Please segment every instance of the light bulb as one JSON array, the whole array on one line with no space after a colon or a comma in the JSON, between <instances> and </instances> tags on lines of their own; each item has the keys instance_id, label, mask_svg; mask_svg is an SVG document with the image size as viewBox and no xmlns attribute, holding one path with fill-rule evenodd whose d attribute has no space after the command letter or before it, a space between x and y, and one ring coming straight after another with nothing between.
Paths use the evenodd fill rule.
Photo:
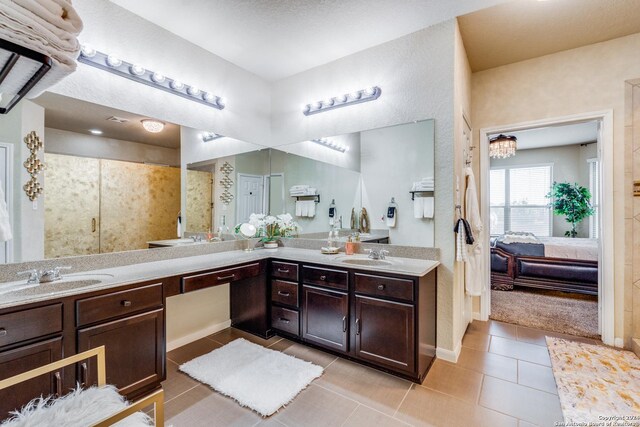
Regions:
<instances>
[{"instance_id":1,"label":"light bulb","mask_svg":"<svg viewBox=\"0 0 640 427\"><path fill-rule=\"evenodd\" d=\"M344 147L344 152L345 152L349 151L349 147L347 146Z\"/></svg>"},{"instance_id":2,"label":"light bulb","mask_svg":"<svg viewBox=\"0 0 640 427\"><path fill-rule=\"evenodd\" d=\"M376 90L375 87L369 87L365 89L365 93L370 96L374 94L375 94Z\"/></svg>"},{"instance_id":3,"label":"light bulb","mask_svg":"<svg viewBox=\"0 0 640 427\"><path fill-rule=\"evenodd\" d=\"M214 94L210 92L205 92L203 95L203 99L208 102L212 102L215 101L215 97L216 98Z\"/></svg>"},{"instance_id":4,"label":"light bulb","mask_svg":"<svg viewBox=\"0 0 640 427\"><path fill-rule=\"evenodd\" d=\"M122 63L122 61L117 57L113 55L109 55L107 58L107 64L111 67L115 68L119 67Z\"/></svg>"},{"instance_id":5,"label":"light bulb","mask_svg":"<svg viewBox=\"0 0 640 427\"><path fill-rule=\"evenodd\" d=\"M184 86L184 84L178 80L172 80L170 84L171 88L175 90L181 90Z\"/></svg>"},{"instance_id":6,"label":"light bulb","mask_svg":"<svg viewBox=\"0 0 640 427\"><path fill-rule=\"evenodd\" d=\"M196 96L200 93L200 91L197 87L193 86L189 86L187 90L187 92L189 95Z\"/></svg>"},{"instance_id":7,"label":"light bulb","mask_svg":"<svg viewBox=\"0 0 640 427\"><path fill-rule=\"evenodd\" d=\"M310 104L306 104L303 108L303 111L306 113L310 112L311 108L311 105Z\"/></svg>"},{"instance_id":8,"label":"light bulb","mask_svg":"<svg viewBox=\"0 0 640 427\"><path fill-rule=\"evenodd\" d=\"M314 108L317 109L321 109L322 107L322 103L319 101L314 103Z\"/></svg>"},{"instance_id":9,"label":"light bulb","mask_svg":"<svg viewBox=\"0 0 640 427\"><path fill-rule=\"evenodd\" d=\"M334 105L334 101L333 98L331 98L323 101L322 102L323 105L328 107Z\"/></svg>"},{"instance_id":10,"label":"light bulb","mask_svg":"<svg viewBox=\"0 0 640 427\"><path fill-rule=\"evenodd\" d=\"M338 102L342 103L347 101L348 97L348 96L346 93L335 98L337 102Z\"/></svg>"},{"instance_id":11,"label":"light bulb","mask_svg":"<svg viewBox=\"0 0 640 427\"><path fill-rule=\"evenodd\" d=\"M95 56L96 54L96 50L89 45L87 44L83 44L81 47L81 52L82 56L84 56L90 58Z\"/></svg>"},{"instance_id":12,"label":"light bulb","mask_svg":"<svg viewBox=\"0 0 640 427\"><path fill-rule=\"evenodd\" d=\"M165 76L159 73L155 72L154 72L151 77L152 80L157 83L161 83L165 81Z\"/></svg>"},{"instance_id":13,"label":"light bulb","mask_svg":"<svg viewBox=\"0 0 640 427\"><path fill-rule=\"evenodd\" d=\"M349 95L351 99L356 100L361 98L362 94L359 90L358 92L354 92Z\"/></svg>"},{"instance_id":14,"label":"light bulb","mask_svg":"<svg viewBox=\"0 0 640 427\"><path fill-rule=\"evenodd\" d=\"M143 75L145 72L145 70L141 65L135 64L131 66L130 69L131 74L133 74L139 76Z\"/></svg>"},{"instance_id":15,"label":"light bulb","mask_svg":"<svg viewBox=\"0 0 640 427\"><path fill-rule=\"evenodd\" d=\"M217 102L218 105L223 107L226 106L226 98L220 97L218 97Z\"/></svg>"},{"instance_id":16,"label":"light bulb","mask_svg":"<svg viewBox=\"0 0 640 427\"><path fill-rule=\"evenodd\" d=\"M90 129L89 132L94 135L101 135L103 132L101 130L97 129Z\"/></svg>"}]
</instances>

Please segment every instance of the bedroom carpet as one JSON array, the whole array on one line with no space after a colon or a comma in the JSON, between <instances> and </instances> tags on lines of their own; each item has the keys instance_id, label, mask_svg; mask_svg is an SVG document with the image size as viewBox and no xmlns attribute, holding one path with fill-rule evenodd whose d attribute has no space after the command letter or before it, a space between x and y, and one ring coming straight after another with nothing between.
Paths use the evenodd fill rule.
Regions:
<instances>
[{"instance_id":1,"label":"bedroom carpet","mask_svg":"<svg viewBox=\"0 0 640 427\"><path fill-rule=\"evenodd\" d=\"M593 296L552 291L536 290L523 290L503 291L491 290L491 319L504 322L566 334L592 338L599 338L598 329L598 307L597 298Z\"/></svg>"}]
</instances>

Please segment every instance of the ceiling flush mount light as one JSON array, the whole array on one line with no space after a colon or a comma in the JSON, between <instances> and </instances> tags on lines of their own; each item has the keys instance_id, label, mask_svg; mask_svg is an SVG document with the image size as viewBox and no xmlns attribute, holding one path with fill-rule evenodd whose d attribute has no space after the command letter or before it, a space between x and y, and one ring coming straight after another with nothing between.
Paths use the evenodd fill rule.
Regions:
<instances>
[{"instance_id":1,"label":"ceiling flush mount light","mask_svg":"<svg viewBox=\"0 0 640 427\"><path fill-rule=\"evenodd\" d=\"M340 152L344 154L347 150L348 152L348 147L343 144L339 143L336 143L332 140L325 138L322 138L318 139L312 139L311 141L315 143L326 147Z\"/></svg>"},{"instance_id":2,"label":"ceiling flush mount light","mask_svg":"<svg viewBox=\"0 0 640 427\"><path fill-rule=\"evenodd\" d=\"M225 109L226 103L222 98L210 92L203 91L192 85L187 85L177 79L168 78L160 73L148 70L138 64L127 62L116 56L97 51L88 45L82 45L81 52L78 61L83 63L123 77L133 81L147 85L220 110Z\"/></svg>"},{"instance_id":3,"label":"ceiling flush mount light","mask_svg":"<svg viewBox=\"0 0 640 427\"><path fill-rule=\"evenodd\" d=\"M94 135L102 135L103 131L102 131L98 129L90 129L89 132Z\"/></svg>"},{"instance_id":4,"label":"ceiling flush mount light","mask_svg":"<svg viewBox=\"0 0 640 427\"><path fill-rule=\"evenodd\" d=\"M203 142L208 142L225 137L222 135L211 132L203 132L199 134L199 135Z\"/></svg>"},{"instance_id":5,"label":"ceiling flush mount light","mask_svg":"<svg viewBox=\"0 0 640 427\"><path fill-rule=\"evenodd\" d=\"M489 154L491 158L498 159L502 159L514 156L516 154L517 144L517 138L514 136L501 134L497 136L490 139L489 144Z\"/></svg>"},{"instance_id":6,"label":"ceiling flush mount light","mask_svg":"<svg viewBox=\"0 0 640 427\"><path fill-rule=\"evenodd\" d=\"M152 133L157 133L161 132L164 128L165 124L162 122L156 120L146 119L141 121L142 124L145 130Z\"/></svg>"},{"instance_id":7,"label":"ceiling flush mount light","mask_svg":"<svg viewBox=\"0 0 640 427\"><path fill-rule=\"evenodd\" d=\"M340 95L317 102L306 104L303 109L303 114L308 116L314 114L338 108L365 102L372 101L378 99L381 94L381 89L377 86L373 86L368 88L354 92L353 93Z\"/></svg>"}]
</instances>

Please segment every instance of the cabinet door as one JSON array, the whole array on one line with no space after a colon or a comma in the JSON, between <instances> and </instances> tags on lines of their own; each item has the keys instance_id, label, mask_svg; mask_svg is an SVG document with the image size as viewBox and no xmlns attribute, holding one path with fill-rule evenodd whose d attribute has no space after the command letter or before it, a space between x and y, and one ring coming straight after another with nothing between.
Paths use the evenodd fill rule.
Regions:
<instances>
[{"instance_id":1,"label":"cabinet door","mask_svg":"<svg viewBox=\"0 0 640 427\"><path fill-rule=\"evenodd\" d=\"M310 342L335 350L343 352L348 352L347 332L348 324L348 294L340 292L327 290L305 285L303 288L303 340Z\"/></svg>"},{"instance_id":2,"label":"cabinet door","mask_svg":"<svg viewBox=\"0 0 640 427\"><path fill-rule=\"evenodd\" d=\"M414 307L411 305L360 296L356 296L355 345L356 356L361 359L369 361L395 369L407 372L415 371Z\"/></svg>"},{"instance_id":3,"label":"cabinet door","mask_svg":"<svg viewBox=\"0 0 640 427\"><path fill-rule=\"evenodd\" d=\"M51 363L62 358L62 338L58 337L31 345L23 346L13 350L0 352L0 379L5 379ZM41 376L0 391L0 420L7 418L9 411L20 408L34 398L42 396L47 396L63 390L61 381L62 371Z\"/></svg>"},{"instance_id":4,"label":"cabinet door","mask_svg":"<svg viewBox=\"0 0 640 427\"><path fill-rule=\"evenodd\" d=\"M165 338L163 308L138 315L78 330L78 352L84 351L104 345L106 352L106 379L108 384L115 385L122 394L130 396L139 390L155 383L159 384L164 379L165 371ZM80 364L80 375L79 382L87 384L95 384L97 380L96 361L92 358Z\"/></svg>"}]
</instances>

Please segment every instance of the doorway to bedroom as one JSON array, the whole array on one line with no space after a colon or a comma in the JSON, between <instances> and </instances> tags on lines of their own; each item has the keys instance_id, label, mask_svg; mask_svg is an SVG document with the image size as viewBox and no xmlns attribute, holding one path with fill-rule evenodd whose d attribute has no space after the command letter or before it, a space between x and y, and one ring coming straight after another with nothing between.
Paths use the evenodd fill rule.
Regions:
<instances>
[{"instance_id":1,"label":"doorway to bedroom","mask_svg":"<svg viewBox=\"0 0 640 427\"><path fill-rule=\"evenodd\" d=\"M498 321L565 334L590 338L600 338L599 310L599 293L600 270L599 266L601 193L600 188L600 120L585 121L536 126L515 131L489 133L488 209L490 285L490 318Z\"/></svg>"}]
</instances>

